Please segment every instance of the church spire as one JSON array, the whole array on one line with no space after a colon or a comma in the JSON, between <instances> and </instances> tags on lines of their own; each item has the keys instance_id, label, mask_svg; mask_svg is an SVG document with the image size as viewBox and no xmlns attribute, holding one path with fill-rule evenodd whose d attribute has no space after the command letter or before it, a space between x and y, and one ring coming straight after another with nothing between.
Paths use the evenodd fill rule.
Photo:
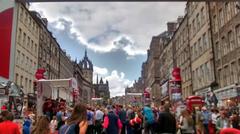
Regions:
<instances>
[{"instance_id":1,"label":"church spire","mask_svg":"<svg viewBox=\"0 0 240 134\"><path fill-rule=\"evenodd\" d=\"M87 49L85 49L85 57L87 57Z\"/></svg>"},{"instance_id":2,"label":"church spire","mask_svg":"<svg viewBox=\"0 0 240 134\"><path fill-rule=\"evenodd\" d=\"M98 73L97 75L96 82L98 86Z\"/></svg>"}]
</instances>

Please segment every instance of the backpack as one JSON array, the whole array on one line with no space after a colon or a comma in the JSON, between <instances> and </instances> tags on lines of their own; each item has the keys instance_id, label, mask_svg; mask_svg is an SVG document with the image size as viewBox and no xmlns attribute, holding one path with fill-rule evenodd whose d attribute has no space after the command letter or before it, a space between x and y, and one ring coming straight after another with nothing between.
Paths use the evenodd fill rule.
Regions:
<instances>
[{"instance_id":1,"label":"backpack","mask_svg":"<svg viewBox=\"0 0 240 134\"><path fill-rule=\"evenodd\" d=\"M87 112L87 119L89 122L92 118L92 116L91 112Z\"/></svg>"},{"instance_id":2,"label":"backpack","mask_svg":"<svg viewBox=\"0 0 240 134\"><path fill-rule=\"evenodd\" d=\"M155 121L153 111L149 108L146 107L144 110L144 115L147 123L149 124L153 124Z\"/></svg>"},{"instance_id":3,"label":"backpack","mask_svg":"<svg viewBox=\"0 0 240 134\"><path fill-rule=\"evenodd\" d=\"M76 124L73 124L69 125L65 124L60 128L59 133L60 134L76 134L75 127L76 129Z\"/></svg>"}]
</instances>

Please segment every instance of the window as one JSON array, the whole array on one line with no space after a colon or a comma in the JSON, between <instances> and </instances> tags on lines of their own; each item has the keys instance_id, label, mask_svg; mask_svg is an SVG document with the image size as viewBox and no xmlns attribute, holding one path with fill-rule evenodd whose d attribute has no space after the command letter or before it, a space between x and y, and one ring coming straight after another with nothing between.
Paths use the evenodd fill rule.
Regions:
<instances>
[{"instance_id":1,"label":"window","mask_svg":"<svg viewBox=\"0 0 240 134\"><path fill-rule=\"evenodd\" d=\"M22 36L22 30L23 29L19 28L18 38L18 42L22 43L21 42L22 38L21 40Z\"/></svg>"},{"instance_id":2,"label":"window","mask_svg":"<svg viewBox=\"0 0 240 134\"><path fill-rule=\"evenodd\" d=\"M197 30L201 29L200 28L200 24L201 26L199 18L199 14L197 14L196 19L197 26Z\"/></svg>"},{"instance_id":3,"label":"window","mask_svg":"<svg viewBox=\"0 0 240 134\"><path fill-rule=\"evenodd\" d=\"M27 48L29 48L30 44L30 37L28 35L27 44Z\"/></svg>"},{"instance_id":4,"label":"window","mask_svg":"<svg viewBox=\"0 0 240 134\"><path fill-rule=\"evenodd\" d=\"M24 31L23 38L23 47L25 45L26 41L26 33Z\"/></svg>"},{"instance_id":5,"label":"window","mask_svg":"<svg viewBox=\"0 0 240 134\"><path fill-rule=\"evenodd\" d=\"M203 34L203 40L202 38L203 42L203 49L206 50L207 50L209 45L208 44L208 39L206 35L206 33Z\"/></svg>"},{"instance_id":6,"label":"window","mask_svg":"<svg viewBox=\"0 0 240 134\"><path fill-rule=\"evenodd\" d=\"M29 26L30 30L32 26L32 19L33 18L29 17Z\"/></svg>"},{"instance_id":7,"label":"window","mask_svg":"<svg viewBox=\"0 0 240 134\"><path fill-rule=\"evenodd\" d=\"M29 59L26 55L26 68L24 68L28 70Z\"/></svg>"},{"instance_id":8,"label":"window","mask_svg":"<svg viewBox=\"0 0 240 134\"><path fill-rule=\"evenodd\" d=\"M198 39L199 52L200 56L202 54L203 50L202 46L201 37Z\"/></svg>"},{"instance_id":9,"label":"window","mask_svg":"<svg viewBox=\"0 0 240 134\"><path fill-rule=\"evenodd\" d=\"M216 59L220 59L221 56L220 55L221 51L220 53L220 48L218 40L215 44L216 52L215 54L216 58Z\"/></svg>"},{"instance_id":10,"label":"window","mask_svg":"<svg viewBox=\"0 0 240 134\"><path fill-rule=\"evenodd\" d=\"M224 24L224 14L222 9L220 9L219 12L219 24L221 28Z\"/></svg>"},{"instance_id":11,"label":"window","mask_svg":"<svg viewBox=\"0 0 240 134\"><path fill-rule=\"evenodd\" d=\"M22 64L25 63L25 56L22 52L22 63L21 61Z\"/></svg>"},{"instance_id":12,"label":"window","mask_svg":"<svg viewBox=\"0 0 240 134\"><path fill-rule=\"evenodd\" d=\"M27 23L28 19L28 14L26 10L25 15L25 25Z\"/></svg>"},{"instance_id":13,"label":"window","mask_svg":"<svg viewBox=\"0 0 240 134\"><path fill-rule=\"evenodd\" d=\"M29 89L31 92L32 88L32 80L29 80Z\"/></svg>"},{"instance_id":14,"label":"window","mask_svg":"<svg viewBox=\"0 0 240 134\"><path fill-rule=\"evenodd\" d=\"M22 20L23 16L23 12L24 10L22 6L21 5L20 12L20 20Z\"/></svg>"},{"instance_id":15,"label":"window","mask_svg":"<svg viewBox=\"0 0 240 134\"><path fill-rule=\"evenodd\" d=\"M226 44L225 37L222 37L222 45L223 51L223 55L226 55L227 51Z\"/></svg>"},{"instance_id":16,"label":"window","mask_svg":"<svg viewBox=\"0 0 240 134\"><path fill-rule=\"evenodd\" d=\"M21 57L20 52L20 50L17 50L17 57L16 58L17 62L16 60L17 65L18 65L20 61L20 55Z\"/></svg>"},{"instance_id":17,"label":"window","mask_svg":"<svg viewBox=\"0 0 240 134\"><path fill-rule=\"evenodd\" d=\"M27 89L28 84L28 80L29 79L25 78L25 83L24 88Z\"/></svg>"},{"instance_id":18,"label":"window","mask_svg":"<svg viewBox=\"0 0 240 134\"><path fill-rule=\"evenodd\" d=\"M23 76L21 76L20 79L20 86L23 86Z\"/></svg>"},{"instance_id":19,"label":"window","mask_svg":"<svg viewBox=\"0 0 240 134\"><path fill-rule=\"evenodd\" d=\"M213 31L216 32L218 31L218 21L216 15L214 15L213 18Z\"/></svg>"},{"instance_id":20,"label":"window","mask_svg":"<svg viewBox=\"0 0 240 134\"><path fill-rule=\"evenodd\" d=\"M195 21L194 18L192 22L193 26L193 34L195 34L196 30Z\"/></svg>"},{"instance_id":21,"label":"window","mask_svg":"<svg viewBox=\"0 0 240 134\"><path fill-rule=\"evenodd\" d=\"M240 47L240 25L236 26L236 36L238 47Z\"/></svg>"},{"instance_id":22,"label":"window","mask_svg":"<svg viewBox=\"0 0 240 134\"><path fill-rule=\"evenodd\" d=\"M18 79L19 75L20 74L16 73L15 77L15 81L17 85L18 83L18 81L19 77Z\"/></svg>"},{"instance_id":23,"label":"window","mask_svg":"<svg viewBox=\"0 0 240 134\"><path fill-rule=\"evenodd\" d=\"M37 44L35 44L35 52L37 55Z\"/></svg>"},{"instance_id":24,"label":"window","mask_svg":"<svg viewBox=\"0 0 240 134\"><path fill-rule=\"evenodd\" d=\"M33 67L33 63L31 59L30 62L30 71L34 71L32 65Z\"/></svg>"},{"instance_id":25,"label":"window","mask_svg":"<svg viewBox=\"0 0 240 134\"><path fill-rule=\"evenodd\" d=\"M209 73L209 69L207 65L207 63L204 64L205 75L204 79L206 79L204 81L205 83L209 81L209 75L208 77Z\"/></svg>"},{"instance_id":26,"label":"window","mask_svg":"<svg viewBox=\"0 0 240 134\"><path fill-rule=\"evenodd\" d=\"M218 75L217 79L218 77L218 82L220 85L221 88L222 86L222 73L220 68L218 71Z\"/></svg>"},{"instance_id":27,"label":"window","mask_svg":"<svg viewBox=\"0 0 240 134\"><path fill-rule=\"evenodd\" d=\"M230 51L234 50L235 46L233 32L231 30L228 34L229 45Z\"/></svg>"},{"instance_id":28,"label":"window","mask_svg":"<svg viewBox=\"0 0 240 134\"><path fill-rule=\"evenodd\" d=\"M237 71L238 73L237 69L236 64L237 63L233 62L231 64L231 82L236 83L238 82L237 78L238 80L237 76Z\"/></svg>"},{"instance_id":29,"label":"window","mask_svg":"<svg viewBox=\"0 0 240 134\"><path fill-rule=\"evenodd\" d=\"M230 20L231 18L231 9L229 1L228 3L227 1L225 5L226 15L226 22Z\"/></svg>"},{"instance_id":30,"label":"window","mask_svg":"<svg viewBox=\"0 0 240 134\"><path fill-rule=\"evenodd\" d=\"M198 50L197 45L195 42L194 47L194 58L195 60L198 56L198 51L197 48Z\"/></svg>"},{"instance_id":31,"label":"window","mask_svg":"<svg viewBox=\"0 0 240 134\"><path fill-rule=\"evenodd\" d=\"M205 16L204 7L202 7L201 12L201 24L202 26L205 22Z\"/></svg>"},{"instance_id":32,"label":"window","mask_svg":"<svg viewBox=\"0 0 240 134\"><path fill-rule=\"evenodd\" d=\"M31 40L31 52L35 51L34 50L33 47L34 45L33 40Z\"/></svg>"}]
</instances>

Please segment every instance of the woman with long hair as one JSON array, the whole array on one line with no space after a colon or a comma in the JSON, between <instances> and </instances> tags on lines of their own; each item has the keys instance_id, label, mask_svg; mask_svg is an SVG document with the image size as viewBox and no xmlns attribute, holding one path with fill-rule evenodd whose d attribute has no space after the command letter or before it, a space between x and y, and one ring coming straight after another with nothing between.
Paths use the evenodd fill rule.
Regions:
<instances>
[{"instance_id":1,"label":"woman with long hair","mask_svg":"<svg viewBox=\"0 0 240 134\"><path fill-rule=\"evenodd\" d=\"M41 116L39 117L38 118L36 124L31 133L32 134L49 134L50 132L50 128L49 124L50 122L47 116Z\"/></svg>"},{"instance_id":2,"label":"woman with long hair","mask_svg":"<svg viewBox=\"0 0 240 134\"><path fill-rule=\"evenodd\" d=\"M66 124L61 127L59 133L60 134L86 134L87 126L88 128L87 117L87 110L85 105L78 103L80 104L76 104L70 117L66 120Z\"/></svg>"},{"instance_id":3,"label":"woman with long hair","mask_svg":"<svg viewBox=\"0 0 240 134\"><path fill-rule=\"evenodd\" d=\"M194 128L193 130L194 126L194 122L192 117L189 112L190 111L185 110L184 111L183 110L181 114L182 118L180 122L181 133L182 132L184 134L193 134L194 132Z\"/></svg>"}]
</instances>

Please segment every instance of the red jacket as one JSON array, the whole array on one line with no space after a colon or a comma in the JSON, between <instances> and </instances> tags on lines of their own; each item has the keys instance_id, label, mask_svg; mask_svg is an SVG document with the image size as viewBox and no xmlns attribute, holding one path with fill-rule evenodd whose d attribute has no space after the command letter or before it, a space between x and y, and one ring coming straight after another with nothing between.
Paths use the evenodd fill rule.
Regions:
<instances>
[{"instance_id":1,"label":"red jacket","mask_svg":"<svg viewBox=\"0 0 240 134\"><path fill-rule=\"evenodd\" d=\"M0 124L0 134L20 134L20 130L17 124L12 122L13 121L5 121L1 123Z\"/></svg>"}]
</instances>

